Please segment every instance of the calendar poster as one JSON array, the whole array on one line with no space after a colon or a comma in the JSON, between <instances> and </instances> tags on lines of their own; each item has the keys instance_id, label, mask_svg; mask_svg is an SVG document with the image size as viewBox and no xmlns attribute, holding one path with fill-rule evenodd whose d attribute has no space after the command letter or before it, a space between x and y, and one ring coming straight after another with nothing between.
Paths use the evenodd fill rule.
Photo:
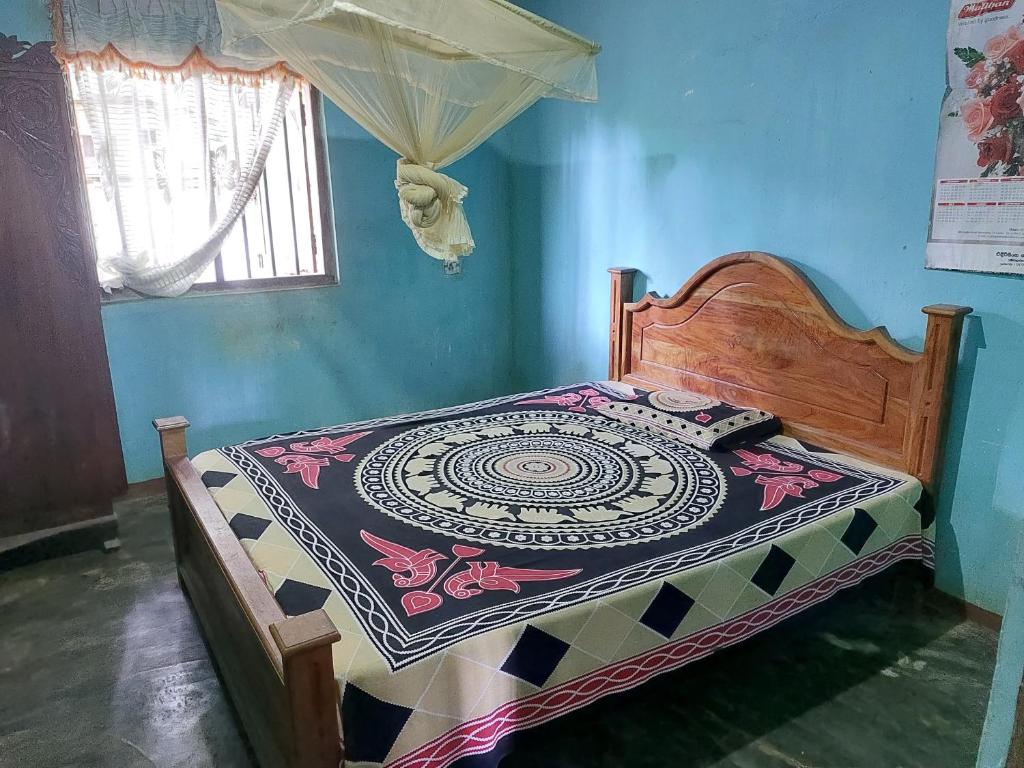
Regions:
<instances>
[{"instance_id":1,"label":"calendar poster","mask_svg":"<svg viewBox=\"0 0 1024 768\"><path fill-rule=\"evenodd\" d=\"M927 268L1024 274L1024 0L952 0L947 47L947 92L942 108L926 262Z\"/></svg>"}]
</instances>

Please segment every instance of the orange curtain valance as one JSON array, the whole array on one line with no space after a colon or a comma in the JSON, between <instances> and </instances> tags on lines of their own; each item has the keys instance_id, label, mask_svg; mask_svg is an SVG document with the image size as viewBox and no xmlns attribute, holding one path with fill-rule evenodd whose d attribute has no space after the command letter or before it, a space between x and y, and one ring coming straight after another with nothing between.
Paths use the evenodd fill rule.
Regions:
<instances>
[{"instance_id":1,"label":"orange curtain valance","mask_svg":"<svg viewBox=\"0 0 1024 768\"><path fill-rule=\"evenodd\" d=\"M277 62L257 70L217 65L197 46L179 63L172 65L156 65L149 62L131 59L112 44L108 44L103 50L97 53L86 51L71 53L61 49L58 43L55 51L57 58L66 63L72 63L84 67L105 70L115 69L127 73L131 76L144 79L177 81L199 75L215 75L226 81L249 85L286 78L302 79L283 62Z\"/></svg>"},{"instance_id":2,"label":"orange curtain valance","mask_svg":"<svg viewBox=\"0 0 1024 768\"><path fill-rule=\"evenodd\" d=\"M186 77L196 74L219 74L233 80L246 81L273 79L295 75L274 52L255 39L248 44L244 58L224 54L221 45L221 26L214 0L49 0L57 57L80 65L114 68L147 78L169 78Z\"/></svg>"}]
</instances>

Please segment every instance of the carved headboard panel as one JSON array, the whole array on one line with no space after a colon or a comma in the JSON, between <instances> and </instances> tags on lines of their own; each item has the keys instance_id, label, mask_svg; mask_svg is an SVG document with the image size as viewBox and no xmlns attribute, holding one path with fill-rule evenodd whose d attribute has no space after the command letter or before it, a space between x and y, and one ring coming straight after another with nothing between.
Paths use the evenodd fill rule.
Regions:
<instances>
[{"instance_id":1,"label":"carved headboard panel","mask_svg":"<svg viewBox=\"0 0 1024 768\"><path fill-rule=\"evenodd\" d=\"M883 327L861 332L844 323L800 270L778 257L758 252L743 252L721 257L701 269L671 298L659 299L650 294L631 305L633 269L613 268L610 377L638 386L685 389L774 412L783 420L784 433L913 474L932 492L937 489L951 389L963 319L971 308L942 305L924 307L928 320L924 353L915 352L895 342Z\"/></svg>"}]
</instances>

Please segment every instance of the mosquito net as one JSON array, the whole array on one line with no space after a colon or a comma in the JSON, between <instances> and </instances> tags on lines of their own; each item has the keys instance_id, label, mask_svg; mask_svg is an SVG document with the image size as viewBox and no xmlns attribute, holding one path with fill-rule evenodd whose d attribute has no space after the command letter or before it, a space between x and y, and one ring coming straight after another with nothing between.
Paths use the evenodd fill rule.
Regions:
<instances>
[{"instance_id":1,"label":"mosquito net","mask_svg":"<svg viewBox=\"0 0 1024 768\"><path fill-rule=\"evenodd\" d=\"M542 96L593 102L597 93L594 59L600 47L503 0L351 0L217 0L225 52L241 57L271 49L373 135L400 155L396 183L402 216L423 251L436 258L451 261L471 252L475 245L461 204L469 190L438 170L464 156Z\"/></svg>"}]
</instances>

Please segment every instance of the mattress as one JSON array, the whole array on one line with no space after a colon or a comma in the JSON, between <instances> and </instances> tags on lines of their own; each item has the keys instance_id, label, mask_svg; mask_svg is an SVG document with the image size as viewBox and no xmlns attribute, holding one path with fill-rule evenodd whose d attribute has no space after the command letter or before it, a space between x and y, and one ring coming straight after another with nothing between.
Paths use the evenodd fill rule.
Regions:
<instances>
[{"instance_id":1,"label":"mattress","mask_svg":"<svg viewBox=\"0 0 1024 768\"><path fill-rule=\"evenodd\" d=\"M422 413L275 436L200 454L192 462L286 615L324 608L342 634L333 649L347 761L353 765L442 768L454 762L493 765L512 743L513 734L736 643L902 559L932 560L933 522L916 509L922 486L912 477L779 436L710 453L606 416L597 406L634 399L639 392L615 383L591 382Z\"/></svg>"}]
</instances>

